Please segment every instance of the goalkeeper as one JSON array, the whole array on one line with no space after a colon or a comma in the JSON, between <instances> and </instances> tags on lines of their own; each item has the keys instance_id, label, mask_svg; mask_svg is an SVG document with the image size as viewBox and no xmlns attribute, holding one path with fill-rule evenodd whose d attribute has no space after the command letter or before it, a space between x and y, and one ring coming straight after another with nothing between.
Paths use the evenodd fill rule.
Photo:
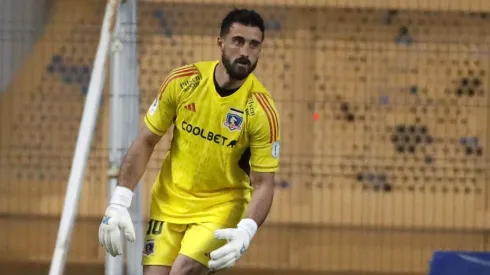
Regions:
<instances>
[{"instance_id":1,"label":"goalkeeper","mask_svg":"<svg viewBox=\"0 0 490 275\"><path fill-rule=\"evenodd\" d=\"M273 200L274 186L274 175L278 167L280 142L279 118L274 101L270 94L253 73L258 61L264 38L264 22L260 15L252 10L233 10L223 19L217 45L221 55L220 60L198 62L174 69L165 79L153 103L149 108L144 119L145 125L131 146L121 165L118 183L99 229L99 241L112 256L120 255L123 240L119 237L122 231L128 241L134 241L135 235L128 209L131 203L134 188L143 175L154 148L169 128L173 125L173 139L151 191L150 220L146 234L142 261L145 275L158 275L203 274L232 267L247 249L258 229L267 217Z\"/></svg>"}]
</instances>

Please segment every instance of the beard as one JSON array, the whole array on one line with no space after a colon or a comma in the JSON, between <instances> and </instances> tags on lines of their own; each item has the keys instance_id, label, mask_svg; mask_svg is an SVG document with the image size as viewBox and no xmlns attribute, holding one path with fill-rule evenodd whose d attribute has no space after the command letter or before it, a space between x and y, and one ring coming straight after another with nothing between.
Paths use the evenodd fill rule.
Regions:
<instances>
[{"instance_id":1,"label":"beard","mask_svg":"<svg viewBox=\"0 0 490 275\"><path fill-rule=\"evenodd\" d=\"M258 60L253 64L251 63L249 59L244 57L240 57L236 59L233 61L224 54L222 56L222 61L225 68L229 76L233 79L238 80L242 80L248 77L248 75L254 71L257 65Z\"/></svg>"}]
</instances>

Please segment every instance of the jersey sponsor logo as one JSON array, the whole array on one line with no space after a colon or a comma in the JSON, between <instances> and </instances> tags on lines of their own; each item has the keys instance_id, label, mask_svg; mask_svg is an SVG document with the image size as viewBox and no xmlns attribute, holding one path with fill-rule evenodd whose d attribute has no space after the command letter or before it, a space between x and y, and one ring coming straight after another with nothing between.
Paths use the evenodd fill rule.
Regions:
<instances>
[{"instance_id":1,"label":"jersey sponsor logo","mask_svg":"<svg viewBox=\"0 0 490 275\"><path fill-rule=\"evenodd\" d=\"M163 95L163 94L167 89L168 85L174 80L180 78L195 75L193 74L198 74L199 72L197 69L192 66L184 66L186 67L179 68L172 71L165 80L161 87L160 92L159 98L160 100Z\"/></svg>"},{"instance_id":2,"label":"jersey sponsor logo","mask_svg":"<svg viewBox=\"0 0 490 275\"><path fill-rule=\"evenodd\" d=\"M240 130L242 129L243 119L243 113L245 112L232 108L231 107L227 114L225 119L224 126L228 128L231 131Z\"/></svg>"},{"instance_id":3,"label":"jersey sponsor logo","mask_svg":"<svg viewBox=\"0 0 490 275\"><path fill-rule=\"evenodd\" d=\"M255 114L254 102L253 97L249 97L247 101L247 107L245 111L248 116L254 116Z\"/></svg>"},{"instance_id":4,"label":"jersey sponsor logo","mask_svg":"<svg viewBox=\"0 0 490 275\"><path fill-rule=\"evenodd\" d=\"M233 148L236 144L237 142L236 140L232 140L228 142L227 143L228 138L219 134L217 134L211 131L205 130L205 129L198 126L193 125L183 120L182 125L182 129L187 132L194 135L202 138L208 141L210 141L220 145Z\"/></svg>"},{"instance_id":5,"label":"jersey sponsor logo","mask_svg":"<svg viewBox=\"0 0 490 275\"><path fill-rule=\"evenodd\" d=\"M197 76L189 80L187 80L181 83L180 86L182 90L182 92L187 92L194 89L199 86L200 82L202 78L201 75L197 75Z\"/></svg>"},{"instance_id":6,"label":"jersey sponsor logo","mask_svg":"<svg viewBox=\"0 0 490 275\"><path fill-rule=\"evenodd\" d=\"M153 102L149 109L149 113L152 117L154 115L158 107L159 101L159 100L157 97Z\"/></svg>"},{"instance_id":7,"label":"jersey sponsor logo","mask_svg":"<svg viewBox=\"0 0 490 275\"><path fill-rule=\"evenodd\" d=\"M278 141L276 141L272 143L272 150L271 154L273 158L278 158L280 154L280 142Z\"/></svg>"}]
</instances>

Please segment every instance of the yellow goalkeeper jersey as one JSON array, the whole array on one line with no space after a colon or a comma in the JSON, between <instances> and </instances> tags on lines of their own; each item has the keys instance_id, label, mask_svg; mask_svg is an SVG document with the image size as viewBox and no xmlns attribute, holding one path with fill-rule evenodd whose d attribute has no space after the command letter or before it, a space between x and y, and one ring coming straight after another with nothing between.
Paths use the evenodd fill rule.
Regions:
<instances>
[{"instance_id":1,"label":"yellow goalkeeper jersey","mask_svg":"<svg viewBox=\"0 0 490 275\"><path fill-rule=\"evenodd\" d=\"M161 85L160 93L149 108L144 119L146 126L156 135L164 135L173 123L174 127L171 147L162 164L160 172L152 189L152 201L150 210L152 218L174 223L218 222L224 224L233 224L242 216L251 196L252 189L249 177L250 170L261 172L274 172L278 169L279 159L280 137L279 116L272 98L270 94L254 75L250 74L242 86L231 95L221 96L217 91L214 80L214 70L219 61L206 61L187 65L172 71Z\"/></svg>"}]
</instances>

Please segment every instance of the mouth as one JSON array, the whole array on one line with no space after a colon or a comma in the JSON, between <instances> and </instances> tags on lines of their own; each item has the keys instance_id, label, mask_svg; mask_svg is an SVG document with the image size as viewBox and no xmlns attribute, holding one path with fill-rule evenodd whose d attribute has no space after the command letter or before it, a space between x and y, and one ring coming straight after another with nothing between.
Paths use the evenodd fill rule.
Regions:
<instances>
[{"instance_id":1,"label":"mouth","mask_svg":"<svg viewBox=\"0 0 490 275\"><path fill-rule=\"evenodd\" d=\"M235 64L239 67L241 67L248 68L250 65L248 63L244 63L238 62Z\"/></svg>"}]
</instances>

